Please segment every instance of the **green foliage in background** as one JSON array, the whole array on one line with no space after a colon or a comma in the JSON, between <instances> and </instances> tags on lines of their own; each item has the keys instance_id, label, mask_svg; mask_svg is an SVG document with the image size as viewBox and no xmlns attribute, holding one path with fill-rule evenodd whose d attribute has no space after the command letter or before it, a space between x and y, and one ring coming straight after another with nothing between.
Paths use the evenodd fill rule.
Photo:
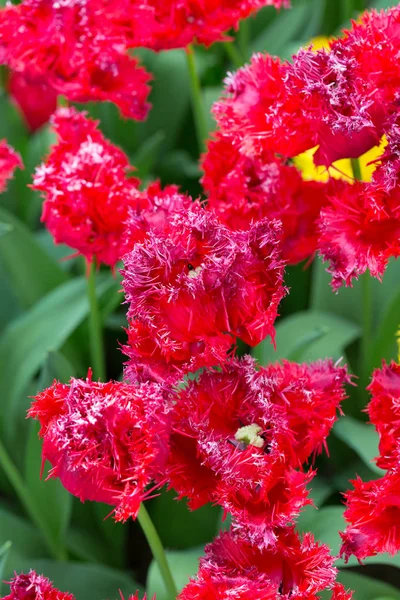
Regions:
<instances>
[{"instance_id":1,"label":"green foliage in background","mask_svg":"<svg viewBox=\"0 0 400 600\"><path fill-rule=\"evenodd\" d=\"M157 600L167 599L156 564L148 565L151 558L137 523L123 526L105 518L110 508L92 503L81 504L64 490L58 481L40 481L41 459L36 423L24 420L30 396L57 379L66 382L72 376L85 377L90 360L87 330L88 304L83 260L61 260L73 253L68 247L54 245L50 236L40 226L41 199L28 187L34 167L43 160L54 138L47 126L30 136L5 93L0 98L0 138L6 138L22 155L26 169L17 173L0 200L0 409L0 472L0 580L9 579L14 572L33 568L45 573L56 585L77 595L78 600L116 599L119 588L126 598L137 589L157 594ZM195 197L201 193L196 134L191 111L187 65L183 51L176 50L156 55L148 51L139 54L154 76L151 113L145 123L122 120L113 105L89 106L90 113L100 120L105 135L125 150L144 183L159 178L163 184L176 183ZM288 269L287 282L292 291L282 305L281 316L277 324L276 353L268 340L253 350L261 364L284 358L303 362L331 356L348 363L351 371L357 372L360 350L362 281L334 296L324 266L318 259L306 269L302 265ZM378 477L380 472L371 459L377 454L377 436L361 411L369 399L361 386L350 390L344 408L347 415L337 423L329 442L331 456L318 459L318 474L312 492L318 511L309 507L300 518L299 529L311 532L338 552L339 530L343 528L341 494L357 473L366 480ZM396 4L386 0L294 0L291 11L262 10L255 18L243 23L234 44L245 62L253 52L266 51L287 58L317 35L335 35L365 7L385 8ZM170 493L163 493L148 503L148 510L169 553L173 572L180 587L195 573L204 545L216 535L221 523L220 509L209 506L192 513ZM374 327L361 382L385 359L396 358L395 333L399 327L400 285L400 262L392 262L382 282L372 281ZM339 561L342 583L356 590L355 600L400 600L400 557L381 556L367 560L361 568L352 558L347 565ZM108 377L121 379L123 358L118 345L124 341L125 312L118 279L105 270L98 276L97 291L105 331ZM235 68L221 43L208 50L196 48L204 96L208 108L219 97L226 72ZM210 114L208 126L211 133L214 125Z\"/></svg>"}]
</instances>

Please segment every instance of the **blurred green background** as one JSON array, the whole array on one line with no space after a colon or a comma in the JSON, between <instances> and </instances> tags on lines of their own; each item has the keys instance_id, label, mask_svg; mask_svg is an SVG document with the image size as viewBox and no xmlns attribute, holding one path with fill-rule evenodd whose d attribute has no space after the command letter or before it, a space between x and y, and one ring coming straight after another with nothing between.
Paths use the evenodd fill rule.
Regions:
<instances>
[{"instance_id":1,"label":"blurred green background","mask_svg":"<svg viewBox=\"0 0 400 600\"><path fill-rule=\"evenodd\" d=\"M64 491L58 481L42 482L39 477L41 463L37 424L24 420L31 396L57 378L67 382L71 376L85 376L89 362L87 327L88 308L83 260L59 260L73 253L70 248L54 245L50 235L40 226L41 198L29 188L34 167L43 160L54 137L46 126L31 136L5 91L0 97L0 138L4 138L22 154L26 169L18 171L0 200L0 548L1 579L8 579L14 571L37 569L80 600L116 599L119 588L125 596L147 585L150 595L156 590L158 600L166 598L156 567L151 562L151 555L139 527L131 521L124 526L106 518L110 507L92 503L82 504ZM357 372L361 327L362 281L334 296L323 266L318 259L307 269L302 265L288 269L287 284L292 291L283 304L277 328L277 353L267 341L253 351L262 364L284 357L299 361L328 357L342 358L360 378L361 386L350 390L345 406L346 417L339 421L329 441L330 456L318 459L319 474L312 484L312 494L318 510L308 508L299 520L300 529L314 532L317 538L330 544L336 554L340 545L338 531L343 528L341 495L357 472L366 480L378 477L380 472L370 460L377 454L377 436L361 411L369 400L363 388L373 367L379 366L382 358L396 358L395 334L400 322L400 264L391 262L382 284L373 280L373 336L363 374ZM176 183L195 197L201 194L198 150L190 103L189 79L183 50L159 53L137 52L153 76L151 101L154 105L145 123L122 120L113 105L82 106L100 121L105 135L125 150L144 183L160 178L163 183ZM338 34L363 8L384 8L396 4L388 1L342 0L293 0L292 10L278 12L268 7L243 24L234 39L237 54L247 61L253 52L267 51L287 59L315 36ZM204 546L224 526L219 508L210 506L190 514L184 502L175 502L173 493L163 493L147 505L170 556L173 570L181 586L195 570ZM400 557L380 556L369 560L361 567L352 559L346 567L339 561L342 582L356 590L355 600L400 599ZM105 270L100 273L97 289L105 329L108 376L121 378L123 357L118 344L124 340L125 311L119 291L121 283ZM224 44L216 44L208 50L196 47L196 57L207 108L220 96L226 72L235 68ZM215 127L210 113L208 124L210 132Z\"/></svg>"}]
</instances>

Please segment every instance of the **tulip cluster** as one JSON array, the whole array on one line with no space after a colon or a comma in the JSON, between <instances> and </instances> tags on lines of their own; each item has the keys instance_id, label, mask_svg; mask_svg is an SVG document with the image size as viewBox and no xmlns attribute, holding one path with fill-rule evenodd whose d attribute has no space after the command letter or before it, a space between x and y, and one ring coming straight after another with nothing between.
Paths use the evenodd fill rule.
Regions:
<instances>
[{"instance_id":1,"label":"tulip cluster","mask_svg":"<svg viewBox=\"0 0 400 600\"><path fill-rule=\"evenodd\" d=\"M187 502L192 511L207 503L217 504L232 517L232 529L213 543L226 549L226 557L217 568L212 558L204 558L197 578L182 593L182 599L194 597L205 584L211 598L219 598L226 589L242 598L254 591L247 564L259 565L259 589L274 597L301 597L306 590L313 599L324 589L332 589L334 598L349 597L338 583L328 548L317 544L310 535L301 538L292 525L303 508L311 503L307 486L316 473L311 464L324 448L345 396L344 385L351 382L346 368L327 360L308 365L286 362L261 368L248 356L238 360L233 357L238 339L252 347L268 336L273 338L279 303L286 292L284 277L288 243L280 220L260 215L241 229L229 227L209 204L193 201L171 185L163 190L157 182L142 190L137 179L130 177L127 157L101 135L96 123L74 109L58 109L52 120L58 139L45 163L37 169L33 184L45 197L42 217L57 242L67 242L90 261L113 266L121 260L128 321L128 339L123 349L128 358L124 374L126 383L92 381L90 373L86 380L71 379L70 384L56 383L36 396L28 415L40 420L44 459L51 463L50 477L58 477L68 491L81 499L109 503L116 520L136 518L141 502L165 484ZM231 573L230 553L249 554ZM319 190L323 183L305 184L300 177L294 185ZM282 179L293 168L282 166ZM300 555L305 566L297 568ZM211 544L207 557L216 552ZM271 560L276 568L265 567Z\"/></svg>"},{"instance_id":2,"label":"tulip cluster","mask_svg":"<svg viewBox=\"0 0 400 600\"><path fill-rule=\"evenodd\" d=\"M291 265L311 257L318 251L329 262L333 288L337 290L343 282L348 285L368 268L374 277L382 278L389 257L399 255L398 241L400 228L397 195L399 177L398 110L399 68L391 59L400 49L397 32L400 22L400 7L386 11L366 13L343 37L331 41L327 48L299 50L290 63L262 54L254 55L249 65L226 77L226 95L213 106L219 128L203 159L204 182L210 205L231 228L242 228L259 215L280 219L284 225L284 254ZM333 178L326 182L302 181L295 165L300 154L311 152L315 167L322 166L331 171L342 158L357 159L379 144L384 135L389 141L383 155L374 159L376 169L370 182L359 182Z\"/></svg>"},{"instance_id":3,"label":"tulip cluster","mask_svg":"<svg viewBox=\"0 0 400 600\"><path fill-rule=\"evenodd\" d=\"M234 357L239 342L251 348L274 334L280 302L287 292L284 267L311 259L318 252L329 261L334 290L368 270L380 279L390 257L400 255L400 118L399 107L400 67L393 58L400 53L400 7L386 12L368 12L341 38L331 41L328 48L300 50L290 64L260 53L226 80L226 94L213 106L218 128L202 159L205 200L190 198L175 186L145 185L134 176L127 156L101 134L97 122L72 107L59 108L50 119L58 140L43 164L36 169L32 186L44 196L42 219L57 243L66 243L90 263L120 268L128 318L124 382L94 382L90 370L87 378L55 383L36 396L27 415L40 421L44 460L51 463L50 477L58 477L67 490L79 499L107 503L118 522L137 517L141 503L166 485L194 511L209 502L232 517L232 527L207 546L197 574L181 592L180 600L319 599L321 591L330 590L332 600L349 600L352 595L336 582L337 572L329 548L294 527L301 510L311 502L308 485L316 474L314 459L323 451L346 396L345 385L352 382L346 367L329 359L308 364L285 361L260 368L250 356ZM105 100L114 102L125 116L141 119L147 114L148 76L127 51L141 46L155 50L184 47L196 41L207 46L220 39L244 17L267 5L286 6L285 0L124 1L117 6L110 0L28 0L0 9L0 60L14 72L10 84L15 90L34 79L74 101ZM394 363L374 372L368 413L380 436L378 466L388 471L379 481L354 481L354 490L346 494L348 527L343 534L342 554L360 559L385 551L400 551L400 366ZM6 600L73 600L32 571L14 578ZM355 159L380 146L369 181L330 176L342 159ZM4 142L0 147L0 189L21 160ZM301 169L302 155L311 152L314 167L325 167L327 177L309 178Z\"/></svg>"},{"instance_id":4,"label":"tulip cluster","mask_svg":"<svg viewBox=\"0 0 400 600\"><path fill-rule=\"evenodd\" d=\"M145 238L148 228L162 228L162 223L167 220L167 215L178 207L187 208L190 203L189 199L178 193L176 186L169 186L163 192L158 183L151 184L144 193L139 190L140 181L129 174L133 170L124 152L106 140L98 128L98 123L72 108L59 108L53 116L51 122L58 139L45 163L37 168L33 182L33 188L41 192L44 197L42 220L53 236L56 243L64 243L75 249L89 261L95 260L98 264L103 263L112 267L139 241Z\"/></svg>"},{"instance_id":5,"label":"tulip cluster","mask_svg":"<svg viewBox=\"0 0 400 600\"><path fill-rule=\"evenodd\" d=\"M8 5L0 10L0 64L8 67L12 73L10 89L26 117L29 126L34 129L42 123L43 105L50 107L56 93L73 102L106 101L115 103L125 117L141 120L145 118L150 106L148 102L150 76L129 51L141 47L157 51L173 48L184 48L193 42L209 45L224 38L226 30L238 27L239 21L265 6L288 6L287 0L187 0L181 2L160 0L127 0L117 3L113 0L49 0L24 0L19 5ZM23 91L36 90L28 101Z\"/></svg>"}]
</instances>

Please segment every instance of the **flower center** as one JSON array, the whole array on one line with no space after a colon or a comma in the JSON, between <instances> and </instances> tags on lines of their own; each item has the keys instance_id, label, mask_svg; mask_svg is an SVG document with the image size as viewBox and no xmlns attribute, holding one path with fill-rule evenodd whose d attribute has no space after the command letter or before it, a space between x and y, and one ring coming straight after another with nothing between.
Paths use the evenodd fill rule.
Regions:
<instances>
[{"instance_id":1,"label":"flower center","mask_svg":"<svg viewBox=\"0 0 400 600\"><path fill-rule=\"evenodd\" d=\"M197 278L200 273L202 270L202 266L200 265L196 267L190 264L188 264L188 268L189 272L188 274L189 278Z\"/></svg>"},{"instance_id":2,"label":"flower center","mask_svg":"<svg viewBox=\"0 0 400 600\"><path fill-rule=\"evenodd\" d=\"M240 443L245 444L246 446L250 445L261 449L264 445L265 441L260 434L262 432L262 428L256 424L252 424L246 426L240 427L235 434L235 440Z\"/></svg>"}]
</instances>

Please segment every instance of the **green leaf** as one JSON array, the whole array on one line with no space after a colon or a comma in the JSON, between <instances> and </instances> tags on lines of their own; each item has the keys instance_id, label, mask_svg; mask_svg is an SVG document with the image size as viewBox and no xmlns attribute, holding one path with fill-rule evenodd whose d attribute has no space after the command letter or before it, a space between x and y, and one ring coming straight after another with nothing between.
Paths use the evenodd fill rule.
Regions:
<instances>
[{"instance_id":1,"label":"green leaf","mask_svg":"<svg viewBox=\"0 0 400 600\"><path fill-rule=\"evenodd\" d=\"M352 448L369 468L382 477L385 471L376 466L373 459L379 455L378 445L379 443L379 437L373 426L359 421L349 416L344 416L335 423L333 430L334 435L340 439L348 446Z\"/></svg>"},{"instance_id":2,"label":"green leaf","mask_svg":"<svg viewBox=\"0 0 400 600\"><path fill-rule=\"evenodd\" d=\"M376 600L380 597L388 597L394 600L400 600L400 590L380 581L345 569L339 573L338 579L347 589L351 589L355 591L353 598L353 600Z\"/></svg>"},{"instance_id":3,"label":"green leaf","mask_svg":"<svg viewBox=\"0 0 400 600\"><path fill-rule=\"evenodd\" d=\"M39 245L54 262L64 271L69 271L78 260L77 256L72 257L77 252L69 246L62 244L55 244L51 233L46 229L41 229L35 233L34 236Z\"/></svg>"},{"instance_id":4,"label":"green leaf","mask_svg":"<svg viewBox=\"0 0 400 600\"><path fill-rule=\"evenodd\" d=\"M290 40L285 47L280 53L280 57L284 59L290 60L294 54L298 52L301 47L308 47L309 45L316 36L321 35L322 24L326 9L326 0L309 0L310 4L310 14L304 27L298 32L297 31L298 38Z\"/></svg>"},{"instance_id":5,"label":"green leaf","mask_svg":"<svg viewBox=\"0 0 400 600\"><path fill-rule=\"evenodd\" d=\"M321 32L327 0L312 0L310 3L310 11L309 18L304 28L301 33L301 40L310 40Z\"/></svg>"},{"instance_id":6,"label":"green leaf","mask_svg":"<svg viewBox=\"0 0 400 600\"><path fill-rule=\"evenodd\" d=\"M339 531L344 531L346 525L343 517L344 507L338 506L330 506L317 510L313 506L308 506L300 516L297 525L300 532L309 532L313 533L316 539L328 545L333 555L337 555L340 549L341 541Z\"/></svg>"},{"instance_id":7,"label":"green leaf","mask_svg":"<svg viewBox=\"0 0 400 600\"><path fill-rule=\"evenodd\" d=\"M281 314L285 315L285 317L303 310L308 310L309 306L311 282L313 274L312 268L305 268L303 264L300 264L292 266L288 266L285 271L285 284L288 286L289 290L296 290L295 294L290 293L285 296L280 307Z\"/></svg>"},{"instance_id":8,"label":"green leaf","mask_svg":"<svg viewBox=\"0 0 400 600\"><path fill-rule=\"evenodd\" d=\"M65 546L65 537L72 510L72 497L64 488L58 479L50 479L45 482L46 470L41 479L40 474L42 466L42 442L39 438L40 423L31 420L25 453L24 480L29 493L31 503L35 503L37 511L42 513L47 523L52 536L59 546ZM73 367L62 354L55 352L49 352L43 367L38 388L43 389L51 385L54 379L64 382L68 382L70 377L74 376Z\"/></svg>"},{"instance_id":9,"label":"green leaf","mask_svg":"<svg viewBox=\"0 0 400 600\"><path fill-rule=\"evenodd\" d=\"M379 324L376 336L371 345L369 356L368 372L371 373L373 369L379 367L384 359L389 361L397 356L397 351L396 334L400 325L400 315L399 311L400 301L400 292L398 292L387 307Z\"/></svg>"},{"instance_id":10,"label":"green leaf","mask_svg":"<svg viewBox=\"0 0 400 600\"><path fill-rule=\"evenodd\" d=\"M149 507L149 513L165 547L184 548L198 546L209 542L214 537L219 516L219 511L218 507L207 505L195 511L189 511L185 501L177 501L175 491L166 492L163 490L162 494L152 501ZM183 539L182 531L186 532Z\"/></svg>"},{"instance_id":11,"label":"green leaf","mask_svg":"<svg viewBox=\"0 0 400 600\"><path fill-rule=\"evenodd\" d=\"M400 569L400 555L398 554L393 556L387 553L381 553L377 555L372 557L368 557L363 560L363 565L367 566L370 565L385 565L393 567ZM336 561L336 566L341 568L348 567L359 567L359 563L355 556L351 556L346 563L343 558Z\"/></svg>"},{"instance_id":12,"label":"green leaf","mask_svg":"<svg viewBox=\"0 0 400 600\"><path fill-rule=\"evenodd\" d=\"M183 176L189 179L199 179L201 172L198 164L187 151L181 150L171 150L160 162L159 169L162 176L169 181L182 181Z\"/></svg>"},{"instance_id":13,"label":"green leaf","mask_svg":"<svg viewBox=\"0 0 400 600\"><path fill-rule=\"evenodd\" d=\"M62 353L54 351L49 351L48 353L42 369L39 381L39 389L42 390L51 385L55 379L63 383L68 383L71 377L75 377L74 369L72 365Z\"/></svg>"},{"instance_id":14,"label":"green leaf","mask_svg":"<svg viewBox=\"0 0 400 600\"><path fill-rule=\"evenodd\" d=\"M346 527L346 522L343 516L345 506L339 506L333 505L324 507L318 510L311 506L307 506L298 518L297 527L301 533L310 532L319 540L329 546L333 555L337 556L339 552L341 544L340 531L344 531ZM381 564L390 565L394 567L400 567L400 554L392 556L387 553L382 553L376 556L367 558L362 562L366 565ZM358 560L353 556L345 563L344 559L337 559L336 566L341 567L355 567L359 566Z\"/></svg>"},{"instance_id":15,"label":"green leaf","mask_svg":"<svg viewBox=\"0 0 400 600\"><path fill-rule=\"evenodd\" d=\"M29 308L44 295L68 279L68 276L59 266L40 246L36 241L32 233L16 218L10 214L4 209L0 207L0 222L5 226L10 227L9 232L4 235L0 236L0 261L5 272L9 283L22 307Z\"/></svg>"},{"instance_id":16,"label":"green leaf","mask_svg":"<svg viewBox=\"0 0 400 600\"><path fill-rule=\"evenodd\" d=\"M138 151L133 155L131 163L135 168L134 176L142 180L146 178L151 172L154 165L157 159L158 154L165 137L165 132L159 131L155 133L141 145Z\"/></svg>"},{"instance_id":17,"label":"green leaf","mask_svg":"<svg viewBox=\"0 0 400 600\"><path fill-rule=\"evenodd\" d=\"M212 113L212 108L214 104L217 100L221 98L223 90L223 86L213 86L204 88L203 92L203 96L206 112L207 117L208 131L211 132L216 129L216 122L214 117Z\"/></svg>"},{"instance_id":18,"label":"green leaf","mask_svg":"<svg viewBox=\"0 0 400 600\"><path fill-rule=\"evenodd\" d=\"M120 597L119 590L126 599L138 589L140 597L143 593L141 586L133 579L123 571L112 569L103 565L87 564L68 562L57 562L50 560L31 560L23 565L24 570L33 569L49 578L54 584L58 588L62 591L70 592L80 600L106 599L115 600Z\"/></svg>"},{"instance_id":19,"label":"green leaf","mask_svg":"<svg viewBox=\"0 0 400 600\"><path fill-rule=\"evenodd\" d=\"M317 508L321 507L324 503L335 490L333 485L318 474L311 482L309 486L310 490L310 496L312 499L314 504Z\"/></svg>"},{"instance_id":20,"label":"green leaf","mask_svg":"<svg viewBox=\"0 0 400 600\"><path fill-rule=\"evenodd\" d=\"M10 288L3 265L0 260L0 332L15 318L20 314L21 308L13 290Z\"/></svg>"},{"instance_id":21,"label":"green leaf","mask_svg":"<svg viewBox=\"0 0 400 600\"><path fill-rule=\"evenodd\" d=\"M110 277L107 291L103 294L101 300L99 308L100 310L100 317L103 324L104 324L109 316L119 307L123 304L124 300L124 296L121 292L122 288L122 278L118 272L117 277ZM124 325L126 326L126 317Z\"/></svg>"},{"instance_id":22,"label":"green leaf","mask_svg":"<svg viewBox=\"0 0 400 600\"><path fill-rule=\"evenodd\" d=\"M342 287L336 295L330 285L331 279L331 275L325 271L329 263L323 263L319 257L314 261L313 268L313 282L311 296L311 308L315 310L325 310L335 314L349 319L359 324L363 321L360 309L362 298L362 292L359 280L355 281L353 288Z\"/></svg>"},{"instance_id":23,"label":"green leaf","mask_svg":"<svg viewBox=\"0 0 400 600\"><path fill-rule=\"evenodd\" d=\"M6 563L12 543L11 541L7 541L1 546L0 551L0 595L1 593L2 585L4 574Z\"/></svg>"},{"instance_id":24,"label":"green leaf","mask_svg":"<svg viewBox=\"0 0 400 600\"><path fill-rule=\"evenodd\" d=\"M164 141L159 147L160 153L173 148L179 134L189 106L189 84L185 53L182 49L159 53L141 52L145 64L153 75L152 90L150 98L153 106L148 118L140 127L142 143L157 133L164 135Z\"/></svg>"},{"instance_id":25,"label":"green leaf","mask_svg":"<svg viewBox=\"0 0 400 600\"><path fill-rule=\"evenodd\" d=\"M339 532L345 530L346 526L346 522L343 516L345 506L328 506L318 510L311 506L309 506L300 514L297 525L299 531L303 533L310 532L320 541L328 545L333 555L337 556L340 550L341 540ZM389 565L395 567L400 567L400 555L391 556L389 553L382 553L376 556L366 558L362 563L366 565L381 564ZM336 566L341 567L359 567L359 562L353 555L346 563L343 559L337 559Z\"/></svg>"},{"instance_id":26,"label":"green leaf","mask_svg":"<svg viewBox=\"0 0 400 600\"><path fill-rule=\"evenodd\" d=\"M337 359L342 356L346 347L359 336L360 332L359 326L345 319L332 314L313 310L297 313L279 321L276 327L276 352L269 339L264 340L261 344L255 347L252 353L259 361L263 365L282 359L309 361L330 357Z\"/></svg>"},{"instance_id":27,"label":"green leaf","mask_svg":"<svg viewBox=\"0 0 400 600\"><path fill-rule=\"evenodd\" d=\"M0 99L0 113L3 117L0 121L0 139L7 138L7 142L19 151L23 149L28 139L28 132L22 121L20 114L12 101L10 96L1 94Z\"/></svg>"},{"instance_id":28,"label":"green leaf","mask_svg":"<svg viewBox=\"0 0 400 600\"><path fill-rule=\"evenodd\" d=\"M12 545L11 546L4 574L5 577L10 576L14 570L20 570L22 561L26 559L35 558L48 558L48 552L41 535L34 526L33 526L25 519L16 515L7 509L0 507L0 545L10 541Z\"/></svg>"},{"instance_id":29,"label":"green leaf","mask_svg":"<svg viewBox=\"0 0 400 600\"><path fill-rule=\"evenodd\" d=\"M0 221L0 237L1 237L9 233L13 230L13 228L10 224L6 223L1 223Z\"/></svg>"},{"instance_id":30,"label":"green leaf","mask_svg":"<svg viewBox=\"0 0 400 600\"><path fill-rule=\"evenodd\" d=\"M190 577L193 577L197 572L199 559L204 553L204 547L197 547L180 552L174 551L167 552L167 558L172 574L174 580L179 592L189 581ZM150 566L147 579L147 584L146 588L148 597L151 598L155 593L157 600L171 600L166 591L165 587L156 562L153 560Z\"/></svg>"},{"instance_id":31,"label":"green leaf","mask_svg":"<svg viewBox=\"0 0 400 600\"><path fill-rule=\"evenodd\" d=\"M113 568L125 568L127 564L127 535L130 528L125 524L115 522L110 515L110 506L95 502L87 502L83 503L74 499L73 508L73 519L67 535L67 545L72 560L83 560L87 562L104 564ZM110 526L110 536L104 534L104 530L99 530L100 520L114 525L112 532Z\"/></svg>"},{"instance_id":32,"label":"green leaf","mask_svg":"<svg viewBox=\"0 0 400 600\"><path fill-rule=\"evenodd\" d=\"M85 110L88 110L91 117L99 121L99 127L106 137L113 143L122 147L124 151L130 154L136 151L139 143L138 136L139 122L131 119L122 119L120 111L115 104L107 102L91 102L85 104Z\"/></svg>"},{"instance_id":33,"label":"green leaf","mask_svg":"<svg viewBox=\"0 0 400 600\"><path fill-rule=\"evenodd\" d=\"M282 53L291 40L297 39L306 26L313 12L313 5L306 1L298 4L289 11L281 11L272 22L272 23L263 30L250 44L251 53L258 52L265 52L278 55Z\"/></svg>"},{"instance_id":34,"label":"green leaf","mask_svg":"<svg viewBox=\"0 0 400 600\"><path fill-rule=\"evenodd\" d=\"M20 209L19 214L21 219L26 223L35 226L39 219L42 211L42 199L39 192L28 187L32 183L33 175L35 168L40 165L45 157L49 152L51 146L57 141L57 137L49 125L42 127L30 136L23 158L24 162L24 169L17 180L20 199Z\"/></svg>"},{"instance_id":35,"label":"green leaf","mask_svg":"<svg viewBox=\"0 0 400 600\"><path fill-rule=\"evenodd\" d=\"M78 529L70 529L67 534L67 546L71 553L76 557L86 562L99 563L106 564L113 560L113 557L110 557L110 547L108 547L99 540L97 536L93 535L91 531ZM110 510L108 506L108 511Z\"/></svg>"},{"instance_id":36,"label":"green leaf","mask_svg":"<svg viewBox=\"0 0 400 600\"><path fill-rule=\"evenodd\" d=\"M339 447L338 451L334 452L329 459L332 463L339 462L339 463L330 479L335 490L340 493L352 486L349 482L353 480L358 476L365 482L377 479L377 474L362 460L358 457L352 458L347 446L345 446L344 454ZM333 446L335 441L332 435L331 446Z\"/></svg>"},{"instance_id":37,"label":"green leaf","mask_svg":"<svg viewBox=\"0 0 400 600\"><path fill-rule=\"evenodd\" d=\"M313 264L313 283L311 297L311 308L330 312L348 319L362 325L362 312L359 308L362 306L363 296L362 281L354 280L353 287L342 286L335 295L330 285L331 277L326 271L329 263L323 263L319 257ZM400 261L391 259L386 269L382 282L375 278L371 278L371 283L373 299L373 321L374 327L386 312L395 297L400 291Z\"/></svg>"},{"instance_id":38,"label":"green leaf","mask_svg":"<svg viewBox=\"0 0 400 600\"><path fill-rule=\"evenodd\" d=\"M80 277L63 284L50 293L26 313L10 324L0 338L0 391L4 438L9 441L15 434L17 420L24 412L28 404L26 400L21 404L21 399L30 381L37 371L43 364L49 351L58 350L87 315L89 308L86 291L86 281L84 277ZM99 296L105 293L110 285L115 283L110 278L99 280L97 291Z\"/></svg>"},{"instance_id":39,"label":"green leaf","mask_svg":"<svg viewBox=\"0 0 400 600\"><path fill-rule=\"evenodd\" d=\"M38 130L32 135L30 136L29 141L28 148L26 153L24 162L26 171L32 173L37 166L45 159L50 150L51 146L57 143L57 135L49 125L45 125Z\"/></svg>"},{"instance_id":40,"label":"green leaf","mask_svg":"<svg viewBox=\"0 0 400 600\"><path fill-rule=\"evenodd\" d=\"M377 9L384 9L393 7L398 5L398 2L395 0L374 0L371 4L371 6Z\"/></svg>"},{"instance_id":41,"label":"green leaf","mask_svg":"<svg viewBox=\"0 0 400 600\"><path fill-rule=\"evenodd\" d=\"M214 533L218 534L221 531L227 531L231 528L232 522L232 517L230 513L226 514L224 510L221 507L220 511L219 518L217 525L216 532Z\"/></svg>"},{"instance_id":42,"label":"green leaf","mask_svg":"<svg viewBox=\"0 0 400 600\"><path fill-rule=\"evenodd\" d=\"M124 547L126 546L127 534L127 528L121 523L117 523L111 518L107 518L110 514L110 506L100 503L93 503L92 509L97 522L97 527L102 536L102 540L105 540L109 553L111 552L113 556L108 558L109 562L114 566L119 566L119 564L124 564Z\"/></svg>"},{"instance_id":43,"label":"green leaf","mask_svg":"<svg viewBox=\"0 0 400 600\"><path fill-rule=\"evenodd\" d=\"M25 481L31 504L35 504L38 512L42 514L43 519L47 524L49 532L59 547L65 547L65 537L67 528L70 520L72 508L72 497L63 487L61 483L58 479L50 479L46 482L47 473L47 469L44 470L43 477L41 477L41 470L42 460L41 455L42 443L39 439L39 435L40 424L35 421L30 421L29 428L28 438L26 446L24 471Z\"/></svg>"}]
</instances>

